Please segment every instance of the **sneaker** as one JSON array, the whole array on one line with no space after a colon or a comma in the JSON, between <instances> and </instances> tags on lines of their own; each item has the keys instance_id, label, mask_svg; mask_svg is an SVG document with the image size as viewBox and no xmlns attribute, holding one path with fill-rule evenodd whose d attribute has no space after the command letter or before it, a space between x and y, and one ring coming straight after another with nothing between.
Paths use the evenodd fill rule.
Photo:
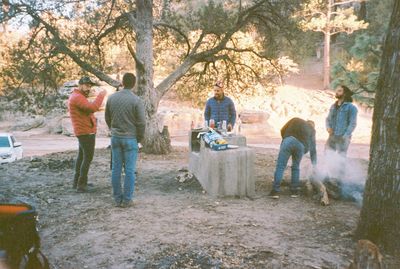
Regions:
<instances>
[{"instance_id":1,"label":"sneaker","mask_svg":"<svg viewBox=\"0 0 400 269\"><path fill-rule=\"evenodd\" d=\"M114 201L114 206L117 207L122 207L122 202L120 201Z\"/></svg>"},{"instance_id":2,"label":"sneaker","mask_svg":"<svg viewBox=\"0 0 400 269\"><path fill-rule=\"evenodd\" d=\"M279 199L279 192L278 192L274 190L272 190L269 194L268 196L274 199Z\"/></svg>"},{"instance_id":3,"label":"sneaker","mask_svg":"<svg viewBox=\"0 0 400 269\"><path fill-rule=\"evenodd\" d=\"M122 201L122 202L120 206L123 208L129 208L134 206L135 204L132 200L130 201Z\"/></svg>"},{"instance_id":4,"label":"sneaker","mask_svg":"<svg viewBox=\"0 0 400 269\"><path fill-rule=\"evenodd\" d=\"M290 197L292 198L296 198L299 197L299 191L297 190L292 190L291 193Z\"/></svg>"}]
</instances>

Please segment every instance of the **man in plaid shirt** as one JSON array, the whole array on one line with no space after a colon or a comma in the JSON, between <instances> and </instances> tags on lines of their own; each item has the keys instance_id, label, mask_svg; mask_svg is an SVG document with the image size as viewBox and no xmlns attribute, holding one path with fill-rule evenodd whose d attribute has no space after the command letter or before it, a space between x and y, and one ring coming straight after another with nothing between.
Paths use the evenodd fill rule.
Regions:
<instances>
[{"instance_id":1,"label":"man in plaid shirt","mask_svg":"<svg viewBox=\"0 0 400 269\"><path fill-rule=\"evenodd\" d=\"M223 86L221 82L217 82L214 86L214 96L207 101L205 110L204 115L206 121L209 125L211 119L214 120L216 127L224 121L226 121L227 125L227 130L230 131L233 129L236 119L236 113L235 106L232 100L228 97L224 95L224 90Z\"/></svg>"}]
</instances>

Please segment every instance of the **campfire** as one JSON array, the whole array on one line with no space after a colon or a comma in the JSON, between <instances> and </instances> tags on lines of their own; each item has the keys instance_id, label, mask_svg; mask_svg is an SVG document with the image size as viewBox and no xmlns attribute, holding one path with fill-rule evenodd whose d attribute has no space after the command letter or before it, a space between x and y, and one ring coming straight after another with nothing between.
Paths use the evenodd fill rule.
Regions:
<instances>
[{"instance_id":1,"label":"campfire","mask_svg":"<svg viewBox=\"0 0 400 269\"><path fill-rule=\"evenodd\" d=\"M331 151L326 151L324 155L319 158L315 171L311 166L305 167L305 177L309 179L307 186L308 191L312 188L317 190L321 204L326 205L330 205L330 199L351 201L356 203L361 207L365 183L367 175L366 170L363 166L366 166L366 161L355 159L351 159Z\"/></svg>"}]
</instances>

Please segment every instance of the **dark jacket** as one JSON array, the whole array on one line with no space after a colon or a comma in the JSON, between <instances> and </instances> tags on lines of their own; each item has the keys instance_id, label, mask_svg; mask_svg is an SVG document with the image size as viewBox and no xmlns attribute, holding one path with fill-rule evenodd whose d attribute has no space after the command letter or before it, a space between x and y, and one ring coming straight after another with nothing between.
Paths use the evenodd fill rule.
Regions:
<instances>
[{"instance_id":1,"label":"dark jacket","mask_svg":"<svg viewBox=\"0 0 400 269\"><path fill-rule=\"evenodd\" d=\"M141 99L137 96L129 89L125 89L111 95L108 100L106 105L105 118L107 124L111 131L112 136L118 137L135 138L140 142L143 139L145 131L145 111L143 103Z\"/></svg>"},{"instance_id":2,"label":"dark jacket","mask_svg":"<svg viewBox=\"0 0 400 269\"><path fill-rule=\"evenodd\" d=\"M281 135L283 139L290 136L294 137L298 140L303 144L305 149L304 153L310 151L310 155L312 163L316 164L317 159L316 158L316 140L315 136L316 132L314 128L308 123L304 120L299 118L293 118L284 125L281 130Z\"/></svg>"}]
</instances>

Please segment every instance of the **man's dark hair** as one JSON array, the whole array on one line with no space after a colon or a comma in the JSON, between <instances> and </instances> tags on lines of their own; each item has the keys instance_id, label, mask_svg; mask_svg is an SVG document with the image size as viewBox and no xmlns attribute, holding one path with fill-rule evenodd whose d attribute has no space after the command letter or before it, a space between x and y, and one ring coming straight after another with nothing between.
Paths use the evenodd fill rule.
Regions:
<instances>
[{"instance_id":1,"label":"man's dark hair","mask_svg":"<svg viewBox=\"0 0 400 269\"><path fill-rule=\"evenodd\" d=\"M341 85L341 86L344 91L344 102L353 102L353 100L352 95L354 94L347 86L343 85Z\"/></svg>"},{"instance_id":2,"label":"man's dark hair","mask_svg":"<svg viewBox=\"0 0 400 269\"><path fill-rule=\"evenodd\" d=\"M125 73L123 76L122 83L124 87L124 88L128 89L132 89L135 85L136 81L136 78L134 74L132 73Z\"/></svg>"}]
</instances>

